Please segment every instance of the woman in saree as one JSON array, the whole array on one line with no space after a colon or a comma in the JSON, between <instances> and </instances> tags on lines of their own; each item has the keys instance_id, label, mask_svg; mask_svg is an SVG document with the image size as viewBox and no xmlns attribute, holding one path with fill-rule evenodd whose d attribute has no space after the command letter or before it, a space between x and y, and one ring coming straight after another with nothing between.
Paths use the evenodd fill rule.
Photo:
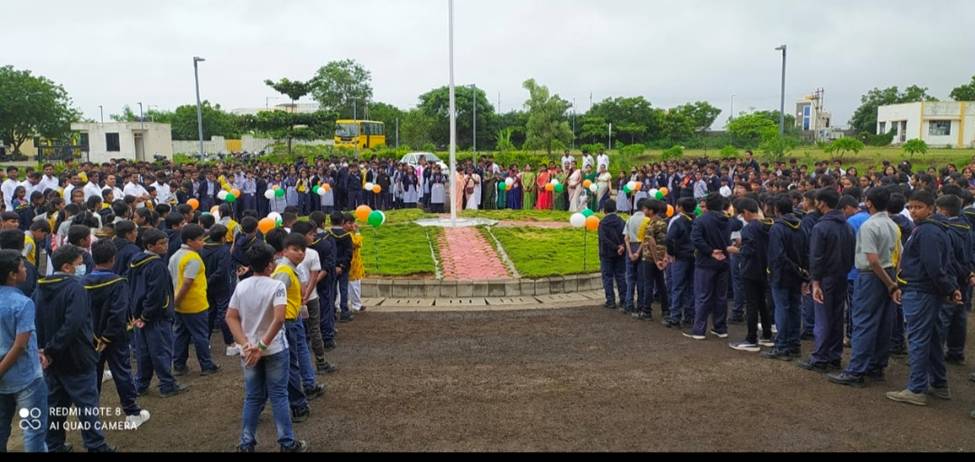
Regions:
<instances>
[{"instance_id":1,"label":"woman in saree","mask_svg":"<svg viewBox=\"0 0 975 462\"><path fill-rule=\"evenodd\" d=\"M575 168L575 163L573 160L568 177L568 193L569 197L568 210L571 212L577 212L582 211L585 205L584 203L582 182L583 184L582 172Z\"/></svg>"},{"instance_id":2,"label":"woman in saree","mask_svg":"<svg viewBox=\"0 0 975 462\"><path fill-rule=\"evenodd\" d=\"M536 207L539 210L550 210L552 206L552 193L546 190L546 186L551 182L551 176L549 171L545 165L540 166L536 181L537 202Z\"/></svg>"},{"instance_id":3,"label":"woman in saree","mask_svg":"<svg viewBox=\"0 0 975 462\"><path fill-rule=\"evenodd\" d=\"M526 164L523 172L521 175L521 181L523 188L523 210L530 210L535 207L536 183L536 176L530 164Z\"/></svg>"}]
</instances>

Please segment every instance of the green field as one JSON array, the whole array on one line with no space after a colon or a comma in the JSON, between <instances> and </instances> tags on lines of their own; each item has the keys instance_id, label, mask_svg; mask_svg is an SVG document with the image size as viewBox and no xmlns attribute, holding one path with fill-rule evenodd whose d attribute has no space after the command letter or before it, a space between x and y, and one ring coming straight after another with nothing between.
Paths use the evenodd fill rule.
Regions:
<instances>
[{"instance_id":1,"label":"green field","mask_svg":"<svg viewBox=\"0 0 975 462\"><path fill-rule=\"evenodd\" d=\"M598 233L572 229L506 228L491 228L490 232L499 240L521 276L525 278L539 278L552 276L599 273L598 246ZM491 241L487 228L482 230L487 239ZM584 268L584 249L586 258Z\"/></svg>"},{"instance_id":2,"label":"green field","mask_svg":"<svg viewBox=\"0 0 975 462\"><path fill-rule=\"evenodd\" d=\"M366 269L366 278L373 278L387 276L397 277L414 276L425 276L434 277L435 267L430 251L430 242L433 242L435 250L437 240L441 230L437 228L424 228L414 224L388 224L376 230L368 226L362 226L361 231L364 238L362 253ZM387 221L391 220L393 216L388 216Z\"/></svg>"}]
</instances>

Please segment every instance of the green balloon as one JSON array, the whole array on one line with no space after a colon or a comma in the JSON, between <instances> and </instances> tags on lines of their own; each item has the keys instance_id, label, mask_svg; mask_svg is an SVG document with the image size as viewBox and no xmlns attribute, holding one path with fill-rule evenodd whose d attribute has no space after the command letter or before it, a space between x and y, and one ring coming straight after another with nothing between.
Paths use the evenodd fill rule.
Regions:
<instances>
[{"instance_id":1,"label":"green balloon","mask_svg":"<svg viewBox=\"0 0 975 462\"><path fill-rule=\"evenodd\" d=\"M283 227L283 219L279 218L276 222L276 227L280 228Z\"/></svg>"},{"instance_id":2,"label":"green balloon","mask_svg":"<svg viewBox=\"0 0 975 462\"><path fill-rule=\"evenodd\" d=\"M275 190L275 196L278 198L283 198L287 192L282 188Z\"/></svg>"},{"instance_id":3,"label":"green balloon","mask_svg":"<svg viewBox=\"0 0 975 462\"><path fill-rule=\"evenodd\" d=\"M629 185L624 185L623 190L624 193L629 194L631 193L631 188L630 190Z\"/></svg>"},{"instance_id":4,"label":"green balloon","mask_svg":"<svg viewBox=\"0 0 975 462\"><path fill-rule=\"evenodd\" d=\"M555 192L559 193L563 193L564 191L564 185L560 183L555 186Z\"/></svg>"},{"instance_id":5,"label":"green balloon","mask_svg":"<svg viewBox=\"0 0 975 462\"><path fill-rule=\"evenodd\" d=\"M378 228L382 225L384 220L383 213L379 211L373 211L368 218L368 224L374 227L374 228Z\"/></svg>"},{"instance_id":6,"label":"green balloon","mask_svg":"<svg viewBox=\"0 0 975 462\"><path fill-rule=\"evenodd\" d=\"M504 183L503 181L498 183L498 190L501 191L505 191L507 186L505 182Z\"/></svg>"},{"instance_id":7,"label":"green balloon","mask_svg":"<svg viewBox=\"0 0 975 462\"><path fill-rule=\"evenodd\" d=\"M699 217L703 214L703 211L699 205L695 210L695 215Z\"/></svg>"},{"instance_id":8,"label":"green balloon","mask_svg":"<svg viewBox=\"0 0 975 462\"><path fill-rule=\"evenodd\" d=\"M311 192L316 195L318 194L319 186L318 187L317 185L312 187Z\"/></svg>"},{"instance_id":9,"label":"green balloon","mask_svg":"<svg viewBox=\"0 0 975 462\"><path fill-rule=\"evenodd\" d=\"M232 194L228 193L224 201L231 204L236 202L237 198Z\"/></svg>"},{"instance_id":10,"label":"green balloon","mask_svg":"<svg viewBox=\"0 0 975 462\"><path fill-rule=\"evenodd\" d=\"M584 216L587 218L592 216L596 213L590 209L589 210L588 208L581 212L583 216Z\"/></svg>"},{"instance_id":11,"label":"green balloon","mask_svg":"<svg viewBox=\"0 0 975 462\"><path fill-rule=\"evenodd\" d=\"M656 197L656 199L661 201L664 200L665 196L662 192L658 191L655 197Z\"/></svg>"}]
</instances>

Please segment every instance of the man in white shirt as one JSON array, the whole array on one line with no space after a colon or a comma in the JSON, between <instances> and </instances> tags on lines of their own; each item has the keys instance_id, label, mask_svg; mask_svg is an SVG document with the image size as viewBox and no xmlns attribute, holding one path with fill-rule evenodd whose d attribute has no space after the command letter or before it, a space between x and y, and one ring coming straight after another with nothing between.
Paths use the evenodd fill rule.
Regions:
<instances>
[{"instance_id":1,"label":"man in white shirt","mask_svg":"<svg viewBox=\"0 0 975 462\"><path fill-rule=\"evenodd\" d=\"M102 189L95 181L96 179L94 173L89 179L88 183L84 187L85 198L86 202L90 197L101 197L101 193Z\"/></svg>"},{"instance_id":2,"label":"man in white shirt","mask_svg":"<svg viewBox=\"0 0 975 462\"><path fill-rule=\"evenodd\" d=\"M124 200L124 194L122 190L117 187L116 175L108 175L106 178L105 189L111 189L112 191L114 200Z\"/></svg>"},{"instance_id":3,"label":"man in white shirt","mask_svg":"<svg viewBox=\"0 0 975 462\"><path fill-rule=\"evenodd\" d=\"M595 168L595 161L593 157L590 152L585 152L583 156L583 169L590 168Z\"/></svg>"},{"instance_id":4,"label":"man in white shirt","mask_svg":"<svg viewBox=\"0 0 975 462\"><path fill-rule=\"evenodd\" d=\"M148 193L142 185L138 183L138 176L133 173L129 178L129 182L124 186L123 192L124 196L132 196L144 201L149 199Z\"/></svg>"},{"instance_id":5,"label":"man in white shirt","mask_svg":"<svg viewBox=\"0 0 975 462\"><path fill-rule=\"evenodd\" d=\"M575 160L572 156L569 151L565 151L564 154L561 159L561 163L563 168L563 170L568 170L568 169L571 165L571 163Z\"/></svg>"},{"instance_id":6,"label":"man in white shirt","mask_svg":"<svg viewBox=\"0 0 975 462\"><path fill-rule=\"evenodd\" d=\"M0 192L2 192L6 210L10 212L14 211L13 203L14 193L19 183L17 179L19 171L17 167L11 166L6 169L7 174L7 178L0 186Z\"/></svg>"},{"instance_id":7,"label":"man in white shirt","mask_svg":"<svg viewBox=\"0 0 975 462\"><path fill-rule=\"evenodd\" d=\"M43 167L44 174L38 186L39 190L43 192L47 190L57 190L60 186L58 178L54 174L54 168L52 164L45 164Z\"/></svg>"},{"instance_id":8,"label":"man in white shirt","mask_svg":"<svg viewBox=\"0 0 975 462\"><path fill-rule=\"evenodd\" d=\"M601 151L597 158L597 169L605 166L608 172L609 166L610 161L609 156L604 152L606 151Z\"/></svg>"},{"instance_id":9,"label":"man in white shirt","mask_svg":"<svg viewBox=\"0 0 975 462\"><path fill-rule=\"evenodd\" d=\"M156 199L157 203L170 203L174 198L170 187L165 176L161 175L156 179L158 180L150 185L155 188L157 194Z\"/></svg>"},{"instance_id":10,"label":"man in white shirt","mask_svg":"<svg viewBox=\"0 0 975 462\"><path fill-rule=\"evenodd\" d=\"M19 186L23 186L26 192L25 197L29 201L33 192L39 190L40 174L36 172L31 172L28 176Z\"/></svg>"}]
</instances>

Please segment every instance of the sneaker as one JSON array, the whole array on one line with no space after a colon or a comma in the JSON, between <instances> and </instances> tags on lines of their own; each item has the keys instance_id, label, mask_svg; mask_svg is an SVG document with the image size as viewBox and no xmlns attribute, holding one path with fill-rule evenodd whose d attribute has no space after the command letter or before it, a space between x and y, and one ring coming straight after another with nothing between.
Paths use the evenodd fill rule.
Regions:
<instances>
[{"instance_id":1,"label":"sneaker","mask_svg":"<svg viewBox=\"0 0 975 462\"><path fill-rule=\"evenodd\" d=\"M634 311L630 313L630 314L633 319L639 319L641 315L641 313L636 311Z\"/></svg>"},{"instance_id":2,"label":"sneaker","mask_svg":"<svg viewBox=\"0 0 975 462\"><path fill-rule=\"evenodd\" d=\"M316 363L317 373L322 374L330 374L336 372L337 370L336 366L326 361L323 360Z\"/></svg>"},{"instance_id":3,"label":"sneaker","mask_svg":"<svg viewBox=\"0 0 975 462\"><path fill-rule=\"evenodd\" d=\"M325 394L325 386L322 384L318 384L313 388L304 390L307 400L313 400L319 398Z\"/></svg>"},{"instance_id":4,"label":"sneaker","mask_svg":"<svg viewBox=\"0 0 975 462\"><path fill-rule=\"evenodd\" d=\"M129 428L133 429L137 429L143 424L149 420L151 416L148 410L142 409L138 415L131 415L126 417L126 423Z\"/></svg>"},{"instance_id":5,"label":"sneaker","mask_svg":"<svg viewBox=\"0 0 975 462\"><path fill-rule=\"evenodd\" d=\"M700 335L696 335L692 333L686 332L682 332L682 335L687 338L697 341L701 341L706 340L706 336Z\"/></svg>"},{"instance_id":6,"label":"sneaker","mask_svg":"<svg viewBox=\"0 0 975 462\"><path fill-rule=\"evenodd\" d=\"M308 444L303 440L299 440L294 442L292 446L288 447L282 446L279 452L286 453L303 453L308 451Z\"/></svg>"},{"instance_id":7,"label":"sneaker","mask_svg":"<svg viewBox=\"0 0 975 462\"><path fill-rule=\"evenodd\" d=\"M102 383L105 383L112 380L113 376L110 370L105 370L102 377Z\"/></svg>"},{"instance_id":8,"label":"sneaker","mask_svg":"<svg viewBox=\"0 0 975 462\"><path fill-rule=\"evenodd\" d=\"M838 374L828 374L827 377L830 382L835 384L860 388L865 386L864 378L848 374L845 371Z\"/></svg>"},{"instance_id":9,"label":"sneaker","mask_svg":"<svg viewBox=\"0 0 975 462\"><path fill-rule=\"evenodd\" d=\"M927 392L927 394L946 401L951 401L952 397L949 387L945 386L940 388L932 386Z\"/></svg>"},{"instance_id":10,"label":"sneaker","mask_svg":"<svg viewBox=\"0 0 975 462\"><path fill-rule=\"evenodd\" d=\"M212 368L208 369L204 369L201 373L201 376L208 376L213 375L217 373L221 370L220 366L216 364L214 364Z\"/></svg>"},{"instance_id":11,"label":"sneaker","mask_svg":"<svg viewBox=\"0 0 975 462\"><path fill-rule=\"evenodd\" d=\"M682 327L681 326L680 322L673 321L667 320L665 320L661 322L663 326L669 329L678 328Z\"/></svg>"},{"instance_id":12,"label":"sneaker","mask_svg":"<svg viewBox=\"0 0 975 462\"><path fill-rule=\"evenodd\" d=\"M761 351L760 345L750 342L744 341L742 342L732 343L728 346L734 350L753 353L757 353Z\"/></svg>"},{"instance_id":13,"label":"sneaker","mask_svg":"<svg viewBox=\"0 0 975 462\"><path fill-rule=\"evenodd\" d=\"M928 406L926 394L920 394L914 393L909 390L904 390L899 392L890 392L886 394L887 398L893 401L910 404L918 406Z\"/></svg>"},{"instance_id":14,"label":"sneaker","mask_svg":"<svg viewBox=\"0 0 975 462\"><path fill-rule=\"evenodd\" d=\"M161 392L161 397L168 398L176 396L184 393L188 391L190 385L186 385L177 383L174 389L170 391L166 392Z\"/></svg>"},{"instance_id":15,"label":"sneaker","mask_svg":"<svg viewBox=\"0 0 975 462\"><path fill-rule=\"evenodd\" d=\"M306 408L302 410L292 410L292 423L301 423L306 421L310 416L310 408Z\"/></svg>"},{"instance_id":16,"label":"sneaker","mask_svg":"<svg viewBox=\"0 0 975 462\"><path fill-rule=\"evenodd\" d=\"M786 361L791 361L795 359L793 355L789 352L783 351L777 349L773 349L762 354L763 357L767 359Z\"/></svg>"},{"instance_id":17,"label":"sneaker","mask_svg":"<svg viewBox=\"0 0 975 462\"><path fill-rule=\"evenodd\" d=\"M726 333L720 333L712 329L710 332L710 334L719 338L720 339L726 339L730 336Z\"/></svg>"},{"instance_id":18,"label":"sneaker","mask_svg":"<svg viewBox=\"0 0 975 462\"><path fill-rule=\"evenodd\" d=\"M188 368L186 367L176 367L174 366L172 370L172 374L174 377L178 377L185 376L188 374Z\"/></svg>"},{"instance_id":19,"label":"sneaker","mask_svg":"<svg viewBox=\"0 0 975 462\"><path fill-rule=\"evenodd\" d=\"M324 342L324 348L326 351L330 351L335 349L336 348L336 344L335 340L327 340L325 341Z\"/></svg>"},{"instance_id":20,"label":"sneaker","mask_svg":"<svg viewBox=\"0 0 975 462\"><path fill-rule=\"evenodd\" d=\"M777 327L774 325L771 326L771 331L773 335L777 335L778 333Z\"/></svg>"},{"instance_id":21,"label":"sneaker","mask_svg":"<svg viewBox=\"0 0 975 462\"><path fill-rule=\"evenodd\" d=\"M773 340L769 339L763 339L759 340L758 345L762 347L771 348L775 346L775 344Z\"/></svg>"},{"instance_id":22,"label":"sneaker","mask_svg":"<svg viewBox=\"0 0 975 462\"><path fill-rule=\"evenodd\" d=\"M816 363L811 360L806 360L798 363L797 366L800 368L805 370L822 374L829 372L831 369L830 365L825 363Z\"/></svg>"},{"instance_id":23,"label":"sneaker","mask_svg":"<svg viewBox=\"0 0 975 462\"><path fill-rule=\"evenodd\" d=\"M226 347L225 356L230 357L238 356L242 353L241 352L240 348L236 345L233 345Z\"/></svg>"}]
</instances>

